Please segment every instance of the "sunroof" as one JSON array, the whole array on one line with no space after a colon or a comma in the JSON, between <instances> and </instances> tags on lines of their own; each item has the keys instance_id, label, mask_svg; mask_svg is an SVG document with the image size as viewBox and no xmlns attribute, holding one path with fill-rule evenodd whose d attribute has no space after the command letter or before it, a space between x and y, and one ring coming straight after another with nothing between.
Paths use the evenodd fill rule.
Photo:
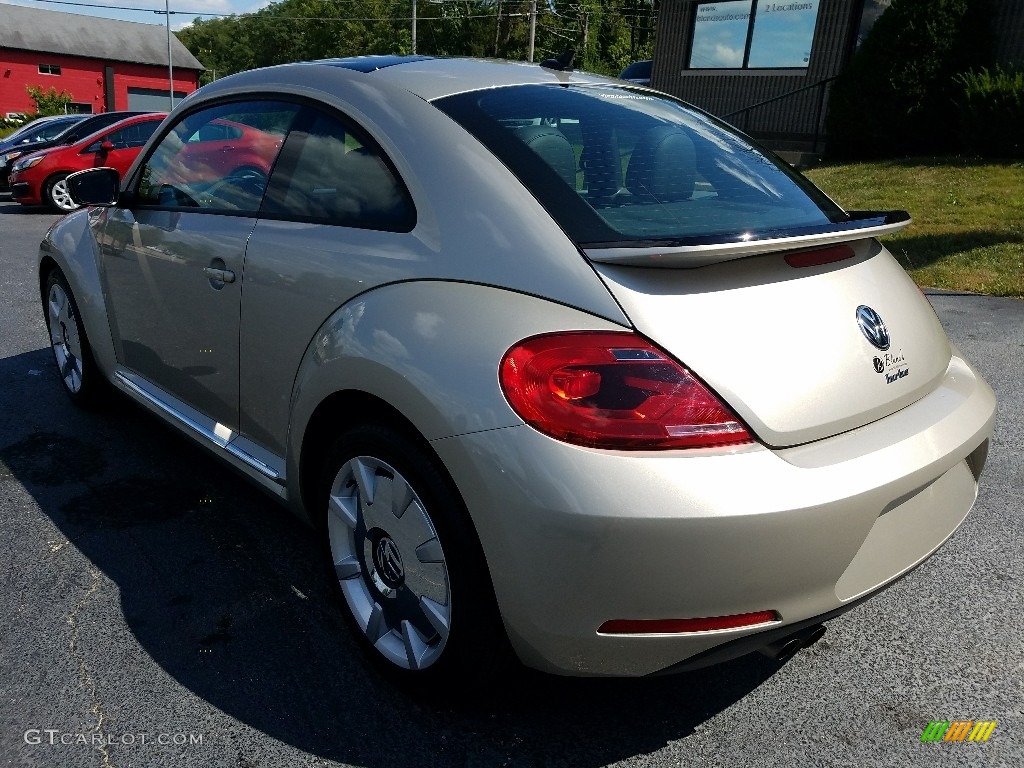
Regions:
<instances>
[{"instance_id":1,"label":"sunroof","mask_svg":"<svg viewBox=\"0 0 1024 768\"><path fill-rule=\"evenodd\" d=\"M346 68L365 73L396 65L432 59L434 57L426 56L408 55L404 56L396 55L370 55L365 56L320 60L315 63Z\"/></svg>"}]
</instances>

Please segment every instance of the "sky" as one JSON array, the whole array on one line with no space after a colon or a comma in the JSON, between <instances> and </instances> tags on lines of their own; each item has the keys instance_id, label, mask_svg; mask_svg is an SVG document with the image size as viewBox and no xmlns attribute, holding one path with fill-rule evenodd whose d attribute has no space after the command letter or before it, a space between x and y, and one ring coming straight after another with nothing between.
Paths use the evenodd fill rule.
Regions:
<instances>
[{"instance_id":1,"label":"sky","mask_svg":"<svg viewBox=\"0 0 1024 768\"><path fill-rule=\"evenodd\" d=\"M87 7L34 0L0 0L3 3L54 11L89 15L135 22L164 25L165 0L68 0L68 2L79 2L98 7ZM228 14L249 13L270 4L270 0L169 0L172 29L178 30L187 25L199 14ZM144 10L119 10L117 6Z\"/></svg>"}]
</instances>

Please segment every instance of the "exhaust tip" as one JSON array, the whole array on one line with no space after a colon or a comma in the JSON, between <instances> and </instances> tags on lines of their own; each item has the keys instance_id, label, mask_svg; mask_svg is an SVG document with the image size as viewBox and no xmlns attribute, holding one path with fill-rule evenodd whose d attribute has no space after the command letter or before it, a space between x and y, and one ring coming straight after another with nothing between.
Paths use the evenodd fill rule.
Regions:
<instances>
[{"instance_id":1,"label":"exhaust tip","mask_svg":"<svg viewBox=\"0 0 1024 768\"><path fill-rule=\"evenodd\" d=\"M803 648L807 648L819 641L825 634L827 630L826 626L822 624L818 624L805 630L801 635Z\"/></svg>"},{"instance_id":2,"label":"exhaust tip","mask_svg":"<svg viewBox=\"0 0 1024 768\"><path fill-rule=\"evenodd\" d=\"M758 650L759 652L780 663L784 663L790 659L800 650L816 643L826 633L826 627L822 624L817 624L768 644Z\"/></svg>"},{"instance_id":3,"label":"exhaust tip","mask_svg":"<svg viewBox=\"0 0 1024 768\"><path fill-rule=\"evenodd\" d=\"M797 635L791 635L780 640L769 644L758 649L760 653L780 663L784 663L794 656L802 647L802 641Z\"/></svg>"}]
</instances>

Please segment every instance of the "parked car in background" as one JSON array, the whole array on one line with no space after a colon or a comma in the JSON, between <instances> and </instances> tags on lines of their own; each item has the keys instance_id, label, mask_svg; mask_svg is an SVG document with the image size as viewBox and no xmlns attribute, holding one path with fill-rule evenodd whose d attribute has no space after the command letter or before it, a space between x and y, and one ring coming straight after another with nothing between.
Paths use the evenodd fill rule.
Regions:
<instances>
[{"instance_id":1,"label":"parked car in background","mask_svg":"<svg viewBox=\"0 0 1024 768\"><path fill-rule=\"evenodd\" d=\"M115 111L89 115L68 116L77 118L66 123L62 131L45 139L40 140L20 150L16 148L6 153L0 154L0 191L9 190L9 178L12 166L15 160L29 151L36 151L72 144L93 133L128 117L148 113L141 111Z\"/></svg>"},{"instance_id":2,"label":"parked car in background","mask_svg":"<svg viewBox=\"0 0 1024 768\"><path fill-rule=\"evenodd\" d=\"M529 666L565 675L641 676L702 666L761 649L780 659L821 637L824 621L848 610L925 561L962 523L974 503L993 427L995 395L945 335L927 300L877 238L908 226L904 211L845 211L777 157L674 97L611 78L509 62L380 56L278 66L219 79L179 104L126 173L97 167L68 178L69 191L92 209L62 218L40 243L39 295L61 383L72 401L87 405L111 385L178 429L313 524L342 610L364 650L393 676L437 696L483 680L514 653ZM891 616L878 635L898 635L910 616Z\"/></svg>"},{"instance_id":3,"label":"parked car in background","mask_svg":"<svg viewBox=\"0 0 1024 768\"><path fill-rule=\"evenodd\" d=\"M649 86L651 82L651 76L653 64L653 60L640 60L630 64L620 73L619 78L637 84L645 86Z\"/></svg>"},{"instance_id":4,"label":"parked car in background","mask_svg":"<svg viewBox=\"0 0 1024 768\"><path fill-rule=\"evenodd\" d=\"M0 139L0 148L26 140L40 140L54 136L76 121L80 121L86 118L87 114L74 113L70 114L42 116L27 120L19 127ZM44 133L39 137L32 134Z\"/></svg>"},{"instance_id":5,"label":"parked car in background","mask_svg":"<svg viewBox=\"0 0 1024 768\"><path fill-rule=\"evenodd\" d=\"M76 114L37 118L0 140L0 192L9 190L7 167L17 158L26 153L49 146L48 142L75 124L83 120L88 116Z\"/></svg>"},{"instance_id":6,"label":"parked car in background","mask_svg":"<svg viewBox=\"0 0 1024 768\"><path fill-rule=\"evenodd\" d=\"M150 169L151 179L160 178L162 195L176 195L180 204L202 207L198 201L180 197L190 193L208 196L220 194L219 204L228 206L228 199L223 195L262 195L274 161L283 141L283 134L264 130L219 117L201 126L183 138L181 145L169 144L153 157ZM236 206L244 208L253 204L253 200L239 199ZM227 180L236 184L226 184Z\"/></svg>"},{"instance_id":7,"label":"parked car in background","mask_svg":"<svg viewBox=\"0 0 1024 768\"><path fill-rule=\"evenodd\" d=\"M25 205L45 204L58 211L70 211L79 207L69 196L65 179L71 173L89 168L101 166L113 168L124 173L165 116L163 113L147 113L125 119L92 134L71 145L54 147L20 157L13 164L10 177L11 192L14 200Z\"/></svg>"}]
</instances>

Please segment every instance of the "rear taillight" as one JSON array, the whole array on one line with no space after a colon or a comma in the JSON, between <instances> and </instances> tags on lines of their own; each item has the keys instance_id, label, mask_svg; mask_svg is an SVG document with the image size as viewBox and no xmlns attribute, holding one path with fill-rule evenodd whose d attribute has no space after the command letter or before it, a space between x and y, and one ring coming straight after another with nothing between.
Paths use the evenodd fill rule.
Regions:
<instances>
[{"instance_id":1,"label":"rear taillight","mask_svg":"<svg viewBox=\"0 0 1024 768\"><path fill-rule=\"evenodd\" d=\"M521 418L539 431L566 442L592 447L631 450L671 449L721 446L752 442L751 435L733 413L691 373L641 337L629 332L573 332L533 337L517 344L506 353L500 365L500 381L509 403Z\"/></svg>"}]
</instances>

